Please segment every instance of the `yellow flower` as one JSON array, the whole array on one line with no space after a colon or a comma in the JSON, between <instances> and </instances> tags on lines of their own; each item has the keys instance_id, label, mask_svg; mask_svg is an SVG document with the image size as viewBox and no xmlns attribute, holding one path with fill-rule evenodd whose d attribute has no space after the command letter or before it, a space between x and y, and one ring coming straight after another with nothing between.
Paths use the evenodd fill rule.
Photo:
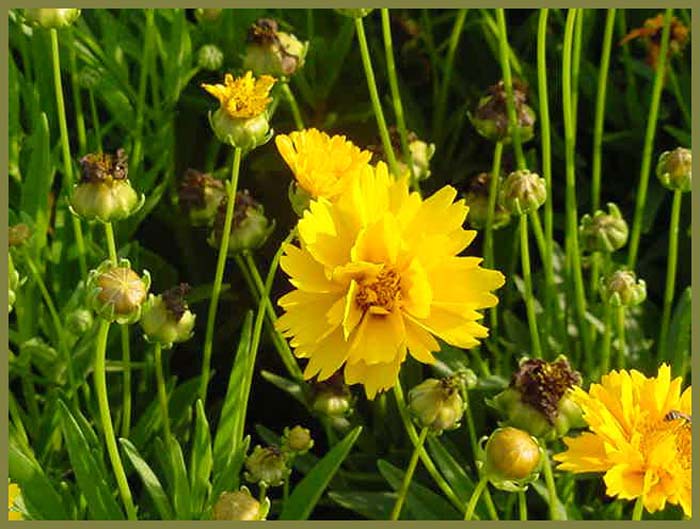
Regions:
<instances>
[{"instance_id":1,"label":"yellow flower","mask_svg":"<svg viewBox=\"0 0 700 529\"><path fill-rule=\"evenodd\" d=\"M231 118L249 118L254 117L264 112L271 101L269 92L275 82L274 78L268 75L262 75L256 80L250 70L243 77L235 78L230 74L225 74L224 85L218 84L212 85L203 83L201 86L208 92L219 100L221 106Z\"/></svg>"},{"instance_id":2,"label":"yellow flower","mask_svg":"<svg viewBox=\"0 0 700 529\"><path fill-rule=\"evenodd\" d=\"M313 128L278 136L275 139L278 150L293 173L299 186L314 198L322 197L333 200L347 187L349 183L368 163L371 157L371 153L360 149L341 135L329 136L325 133Z\"/></svg>"},{"instance_id":3,"label":"yellow flower","mask_svg":"<svg viewBox=\"0 0 700 529\"><path fill-rule=\"evenodd\" d=\"M656 378L648 378L636 370L613 371L602 377L601 384L592 384L588 393L578 387L573 390L572 398L580 405L591 431L578 436L564 438L569 450L554 456L561 463L558 468L575 472L603 472L608 495L624 499L641 498L647 511L652 512L664 509L666 503L680 504L686 515L691 516L691 432L689 418L691 411L691 387L686 388L681 395L681 378L671 379L669 366L663 363Z\"/></svg>"},{"instance_id":4,"label":"yellow flower","mask_svg":"<svg viewBox=\"0 0 700 529\"><path fill-rule=\"evenodd\" d=\"M13 483L8 483L8 520L13 521L19 520L23 520L22 514L17 509L15 505L14 506L16 500L20 494L20 490L18 485Z\"/></svg>"},{"instance_id":5,"label":"yellow flower","mask_svg":"<svg viewBox=\"0 0 700 529\"><path fill-rule=\"evenodd\" d=\"M504 277L500 272L479 268L480 258L456 256L475 239L476 232L461 228L469 210L461 200L453 204L457 191L448 185L423 201L418 193L409 193L407 179L395 180L389 175L386 164L380 162L376 168L367 164L350 182L347 190L333 203L323 198L312 202L298 225L301 247L287 244L280 264L296 289L282 297L278 303L287 312L279 319L278 327L290 340L297 356L310 359L304 371L305 378L327 379L343 365L346 384L362 383L369 398L395 384L399 369L408 352L422 363L434 363L432 352L440 350L436 336L457 347L473 348L489 331L476 321L483 316L476 310L496 305L498 298L489 292L503 285Z\"/></svg>"}]
</instances>

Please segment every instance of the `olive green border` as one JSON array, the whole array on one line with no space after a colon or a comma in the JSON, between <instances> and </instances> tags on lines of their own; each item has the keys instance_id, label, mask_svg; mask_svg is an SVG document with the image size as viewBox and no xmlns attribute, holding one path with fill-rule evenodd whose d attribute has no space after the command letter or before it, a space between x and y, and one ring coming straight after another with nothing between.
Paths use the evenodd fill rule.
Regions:
<instances>
[{"instance_id":1,"label":"olive green border","mask_svg":"<svg viewBox=\"0 0 700 529\"><path fill-rule=\"evenodd\" d=\"M435 2L408 0L389 1L383 0L381 7L419 8L503 7L508 8L563 7L606 8L612 7L633 8L659 8L663 7L686 8L700 7L698 0L688 0L681 2L661 0L565 1L541 0L537 1L500 0L485 2L439 0ZM94 0L73 2L73 7L126 8L160 7L165 8L186 7L260 8L262 2L245 0L228 3L153 0L148 2L125 0L117 1ZM16 7L65 7L67 2L45 1L11 2L0 0L0 11L3 15L0 21L0 109L5 109L8 96L8 9ZM360 521L273 521L277 528L299 528L310 525L327 528L363 528L380 525L384 527L395 524L414 528L437 525L441 528L457 527L465 523L457 521L426 522L418 521L392 522ZM694 315L700 314L700 247L697 242L700 238L700 184L696 178L693 184L692 203L692 310ZM315 0L267 0L264 4L269 7L304 8L365 7L371 2L358 0L331 1ZM66 529L92 526L110 528L122 527L127 522L93 521L58 521L54 522L22 521L22 526ZM150 521L129 523L147 525L152 528L195 527L202 523L223 527L245 527L245 522ZM0 384L0 409L7 410L8 388L7 341L1 337ZM692 82L692 109L700 107L700 79L697 74L700 57L700 40L691 37L691 47L694 60ZM3 177L0 189L0 247L7 246L8 204L7 180ZM696 387L700 369L700 334L695 324L692 330L692 379ZM2 117L2 137L0 141L0 167L8 167L8 123L6 110ZM7 336L8 327L6 291L3 286L0 290L0 337ZM0 423L0 455L8 452L8 415L4 410ZM698 136L700 113L694 112L692 118L692 150L700 153L700 140ZM573 521L566 524L576 526L591 524L602 527L618 527L628 521ZM470 522L482 526L514 527L521 522L503 521L499 522ZM692 12L691 36L700 34L700 19ZM693 510L700 513L700 487L696 486L693 496ZM693 466L693 482L700 482L700 463L696 456ZM0 476L6 479L8 462L7 457L0 457ZM649 521L644 525L661 528L683 522L665 522ZM7 262L3 257L0 261L0 277L4 283L7 274ZM697 420L693 427L694 445L699 436L700 425ZM530 521L529 526L552 526L548 521ZM698 416L697 390L693 395L693 414ZM6 499L4 486L0 486L0 506L4 505ZM15 526L0 516L0 527ZM698 525L698 514L684 525ZM694 167L697 176L700 160L696 155Z\"/></svg>"}]
</instances>

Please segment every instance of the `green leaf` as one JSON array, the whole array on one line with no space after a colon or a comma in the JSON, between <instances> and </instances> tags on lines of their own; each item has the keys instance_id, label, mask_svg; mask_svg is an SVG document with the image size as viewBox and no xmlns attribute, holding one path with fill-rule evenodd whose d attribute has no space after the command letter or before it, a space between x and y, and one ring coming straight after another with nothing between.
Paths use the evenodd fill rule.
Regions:
<instances>
[{"instance_id":1,"label":"green leaf","mask_svg":"<svg viewBox=\"0 0 700 529\"><path fill-rule=\"evenodd\" d=\"M429 450L431 457L459 498L464 502L468 501L474 489L475 484L466 473L463 466L458 463L455 459L442 444L438 438L433 436L428 436L427 441Z\"/></svg>"},{"instance_id":2,"label":"green leaf","mask_svg":"<svg viewBox=\"0 0 700 529\"><path fill-rule=\"evenodd\" d=\"M284 391L303 405L307 407L307 401L304 394L304 389L302 385L295 381L282 377L271 372L262 369L261 374L263 378L275 386Z\"/></svg>"},{"instance_id":3,"label":"green leaf","mask_svg":"<svg viewBox=\"0 0 700 529\"><path fill-rule=\"evenodd\" d=\"M542 480L532 482L532 486L536 492L540 495L547 505L549 505L549 494L548 490L546 486ZM558 497L555 508L558 515L558 520L567 520L569 519L566 508Z\"/></svg>"},{"instance_id":4,"label":"green leaf","mask_svg":"<svg viewBox=\"0 0 700 529\"><path fill-rule=\"evenodd\" d=\"M204 501L211 486L210 479L213 463L210 430L201 399L198 399L196 403L196 415L195 432L191 454L190 467L190 482L192 511L196 514L200 513L204 507Z\"/></svg>"},{"instance_id":5,"label":"green leaf","mask_svg":"<svg viewBox=\"0 0 700 529\"><path fill-rule=\"evenodd\" d=\"M34 220L34 241L36 250L43 248L46 243L46 233L49 221L49 214L48 199L53 181L53 169L50 158L51 150L49 140L49 128L48 119L45 113L40 113L33 122L34 128L29 139L29 145L30 155L27 169L24 173L25 179L22 185L22 191L20 209Z\"/></svg>"},{"instance_id":6,"label":"green leaf","mask_svg":"<svg viewBox=\"0 0 700 529\"><path fill-rule=\"evenodd\" d=\"M156 508L162 519L169 520L174 518L172 507L164 490L157 476L149 466L143 459L136 448L128 439L120 438L119 441L127 457L141 478L144 485Z\"/></svg>"},{"instance_id":7,"label":"green leaf","mask_svg":"<svg viewBox=\"0 0 700 529\"><path fill-rule=\"evenodd\" d=\"M357 426L341 441L330 450L318 463L296 486L285 503L279 520L307 520L328 484L348 454L362 430L362 426Z\"/></svg>"},{"instance_id":8,"label":"green leaf","mask_svg":"<svg viewBox=\"0 0 700 529\"><path fill-rule=\"evenodd\" d=\"M692 291L691 287L687 287L678 301L670 324L666 350L669 356L669 360L675 375L685 375L690 358L690 345L692 313Z\"/></svg>"},{"instance_id":9,"label":"green leaf","mask_svg":"<svg viewBox=\"0 0 700 529\"><path fill-rule=\"evenodd\" d=\"M168 453L169 461L171 468L173 481L171 486L175 511L176 515L178 519L191 519L192 512L191 495L184 459L181 447L179 443L174 437L170 437L170 439L166 439L165 443Z\"/></svg>"},{"instance_id":10,"label":"green leaf","mask_svg":"<svg viewBox=\"0 0 700 529\"><path fill-rule=\"evenodd\" d=\"M384 492L344 491L331 491L327 494L331 499L344 508L359 514L371 520L388 520L391 514L397 495L396 493ZM407 510L403 509L400 519L405 519Z\"/></svg>"},{"instance_id":11,"label":"green leaf","mask_svg":"<svg viewBox=\"0 0 700 529\"><path fill-rule=\"evenodd\" d=\"M112 493L112 487L108 484L106 475L102 474L100 466L96 461L88 442L79 425L63 401L59 401L59 413L61 420L61 424L71 464L81 491L84 496L92 518L97 519L124 519L124 516Z\"/></svg>"},{"instance_id":12,"label":"green leaf","mask_svg":"<svg viewBox=\"0 0 700 529\"><path fill-rule=\"evenodd\" d=\"M220 472L214 473L214 481L211 495L210 496L211 501L216 501L221 492L234 490L238 489L239 483L239 474L250 445L251 440L250 436L246 436L236 452L230 453Z\"/></svg>"}]
</instances>

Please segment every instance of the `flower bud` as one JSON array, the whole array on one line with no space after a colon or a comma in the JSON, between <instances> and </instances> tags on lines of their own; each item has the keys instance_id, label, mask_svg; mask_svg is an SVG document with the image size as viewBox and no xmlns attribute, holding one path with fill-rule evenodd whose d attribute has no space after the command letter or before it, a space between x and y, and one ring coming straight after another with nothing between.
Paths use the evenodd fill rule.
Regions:
<instances>
[{"instance_id":1,"label":"flower bud","mask_svg":"<svg viewBox=\"0 0 700 529\"><path fill-rule=\"evenodd\" d=\"M81 12L81 9L61 9L39 8L37 9L24 9L24 14L27 21L31 24L40 26L46 29L57 29L69 26L77 19Z\"/></svg>"},{"instance_id":2,"label":"flower bud","mask_svg":"<svg viewBox=\"0 0 700 529\"><path fill-rule=\"evenodd\" d=\"M692 154L690 149L679 147L671 151L667 151L661 154L658 161L656 171L657 176L662 185L671 190L679 190L683 192L687 192L691 190L692 184Z\"/></svg>"},{"instance_id":3,"label":"flower bud","mask_svg":"<svg viewBox=\"0 0 700 529\"><path fill-rule=\"evenodd\" d=\"M231 492L223 492L213 507L212 516L213 520L228 520L251 521L265 520L270 507L270 501L267 497L263 500L262 504L252 496L248 488L243 485L239 491Z\"/></svg>"},{"instance_id":4,"label":"flower bud","mask_svg":"<svg viewBox=\"0 0 700 529\"><path fill-rule=\"evenodd\" d=\"M352 396L349 388L344 382L341 373L336 373L327 380L313 384L312 389L311 407L316 412L323 416L331 418L344 418L352 412Z\"/></svg>"},{"instance_id":5,"label":"flower bud","mask_svg":"<svg viewBox=\"0 0 700 529\"><path fill-rule=\"evenodd\" d=\"M100 153L87 155L80 159L81 169L81 180L74 187L70 203L73 212L88 221L96 219L106 223L123 219L129 217L141 208L145 199L144 195L139 196L131 186L127 176L128 170L127 157L123 149L119 149L114 155Z\"/></svg>"},{"instance_id":6,"label":"flower bud","mask_svg":"<svg viewBox=\"0 0 700 529\"><path fill-rule=\"evenodd\" d=\"M249 456L245 459L245 466L247 470L244 475L246 480L253 483L259 483L268 487L281 486L291 471L287 466L286 456L275 446L264 447L257 445Z\"/></svg>"},{"instance_id":7,"label":"flower bud","mask_svg":"<svg viewBox=\"0 0 700 529\"><path fill-rule=\"evenodd\" d=\"M85 308L79 308L72 311L66 318L66 328L72 333L79 336L88 331L92 326L94 322L94 319L91 311Z\"/></svg>"},{"instance_id":8,"label":"flower bud","mask_svg":"<svg viewBox=\"0 0 700 529\"><path fill-rule=\"evenodd\" d=\"M81 69L78 75L78 79L79 85L83 88L87 90L91 90L95 89L98 85L100 81L102 75L99 70L95 68L90 66L86 66Z\"/></svg>"},{"instance_id":9,"label":"flower bud","mask_svg":"<svg viewBox=\"0 0 700 529\"><path fill-rule=\"evenodd\" d=\"M12 312L14 304L16 300L16 291L20 285L20 276L18 272L14 266L12 257L10 253L8 253L8 313Z\"/></svg>"},{"instance_id":10,"label":"flower bud","mask_svg":"<svg viewBox=\"0 0 700 529\"><path fill-rule=\"evenodd\" d=\"M513 213L520 215L535 211L546 201L547 196L546 181L537 174L526 169L512 172L506 179L502 186L500 199L503 206Z\"/></svg>"},{"instance_id":11,"label":"flower bud","mask_svg":"<svg viewBox=\"0 0 700 529\"><path fill-rule=\"evenodd\" d=\"M305 212L309 207L310 202L313 198L311 194L298 184L296 180L292 180L288 188L288 197L293 210L301 219Z\"/></svg>"},{"instance_id":12,"label":"flower bud","mask_svg":"<svg viewBox=\"0 0 700 529\"><path fill-rule=\"evenodd\" d=\"M195 11L195 15L196 19L200 22L214 22L219 19L223 9L217 8L197 8Z\"/></svg>"},{"instance_id":13,"label":"flower bud","mask_svg":"<svg viewBox=\"0 0 700 529\"><path fill-rule=\"evenodd\" d=\"M141 315L142 306L147 296L150 285L150 274L145 269L141 278L131 268L130 262L126 259L121 259L118 265L114 265L111 261L107 260L100 264L98 268L93 270L89 274L87 283L88 297L88 304L104 319L122 324L137 322Z\"/></svg>"},{"instance_id":14,"label":"flower bud","mask_svg":"<svg viewBox=\"0 0 700 529\"><path fill-rule=\"evenodd\" d=\"M336 8L335 11L340 14L352 18L364 18L374 10L374 8L358 8L354 9L344 8L346 9L340 8Z\"/></svg>"},{"instance_id":15,"label":"flower bud","mask_svg":"<svg viewBox=\"0 0 700 529\"><path fill-rule=\"evenodd\" d=\"M216 71L222 67L224 60L224 55L220 48L213 44L202 45L198 52L197 59L198 64L203 70Z\"/></svg>"},{"instance_id":16,"label":"flower bud","mask_svg":"<svg viewBox=\"0 0 700 529\"><path fill-rule=\"evenodd\" d=\"M646 285L645 281L641 279L637 280L634 272L626 270L618 270L607 277L601 278L601 294L604 301L615 307L624 306L628 307L637 305L643 302L646 298Z\"/></svg>"},{"instance_id":17,"label":"flower bud","mask_svg":"<svg viewBox=\"0 0 700 529\"><path fill-rule=\"evenodd\" d=\"M412 167L412 173L416 180L421 181L428 179L431 175L430 166L430 161L435 153L436 147L433 143L428 144L427 142L421 140L416 137L415 139L411 139L408 146L410 152Z\"/></svg>"},{"instance_id":18,"label":"flower bud","mask_svg":"<svg viewBox=\"0 0 700 529\"><path fill-rule=\"evenodd\" d=\"M278 23L273 19L262 18L256 21L249 29L247 38L248 43L243 61L243 67L248 70L252 70L256 75L267 74L274 77L287 78L294 74L297 70L303 66L308 47L308 42L301 43L294 35L278 30Z\"/></svg>"},{"instance_id":19,"label":"flower bud","mask_svg":"<svg viewBox=\"0 0 700 529\"><path fill-rule=\"evenodd\" d=\"M527 432L513 427L505 427L496 429L489 437L485 447L483 471L493 485L500 489L510 491L521 490L528 483L537 479L542 459L541 448L537 440Z\"/></svg>"},{"instance_id":20,"label":"flower bud","mask_svg":"<svg viewBox=\"0 0 700 529\"><path fill-rule=\"evenodd\" d=\"M586 214L582 217L579 229L582 247L591 252L613 252L621 248L626 244L628 237L628 228L627 224L616 205L612 203L607 203L608 207L609 213L599 210L595 212L593 216Z\"/></svg>"},{"instance_id":21,"label":"flower bud","mask_svg":"<svg viewBox=\"0 0 700 529\"><path fill-rule=\"evenodd\" d=\"M483 172L472 178L464 196L465 204L469 207L468 218L468 222L473 228L480 229L485 228L487 222L489 205L489 197L491 177L491 173ZM493 230L498 229L509 224L511 216L509 211L504 208L497 200L495 205L492 223ZM501 181L498 186L502 185Z\"/></svg>"},{"instance_id":22,"label":"flower bud","mask_svg":"<svg viewBox=\"0 0 700 529\"><path fill-rule=\"evenodd\" d=\"M228 256L233 256L244 251L250 251L260 248L265 242L274 229L275 223L268 220L264 213L264 208L251 197L249 191L245 190L237 193L234 208L234 215L232 220L228 251ZM220 204L208 242L214 248L219 248L224 228L227 205L226 197Z\"/></svg>"},{"instance_id":23,"label":"flower bud","mask_svg":"<svg viewBox=\"0 0 700 529\"><path fill-rule=\"evenodd\" d=\"M480 99L474 114L469 114L470 120L479 134L489 140L495 142L499 141L505 144L511 143L513 132L510 127L507 110L507 96L503 80L489 88L488 94ZM513 96L516 114L516 120L521 142L528 142L534 135L534 124L537 116L530 106L526 104L527 98L525 84L516 81L513 85Z\"/></svg>"},{"instance_id":24,"label":"flower bud","mask_svg":"<svg viewBox=\"0 0 700 529\"><path fill-rule=\"evenodd\" d=\"M408 394L409 408L420 427L427 427L436 434L441 434L443 430L451 430L458 427L464 411L464 404L460 394L460 384L457 377L449 377L437 380L430 378L411 389Z\"/></svg>"},{"instance_id":25,"label":"flower bud","mask_svg":"<svg viewBox=\"0 0 700 529\"><path fill-rule=\"evenodd\" d=\"M172 288L157 296L151 294L143 307L140 323L144 331L147 341L161 344L163 348L168 349L175 343L186 341L192 337L195 320L195 316L189 309L185 297L190 289L189 285L182 283L180 285Z\"/></svg>"},{"instance_id":26,"label":"flower bud","mask_svg":"<svg viewBox=\"0 0 700 529\"><path fill-rule=\"evenodd\" d=\"M190 223L194 226L212 226L220 204L227 198L224 183L208 174L204 174L192 169L188 169L179 189L179 204L189 215Z\"/></svg>"},{"instance_id":27,"label":"flower bud","mask_svg":"<svg viewBox=\"0 0 700 529\"><path fill-rule=\"evenodd\" d=\"M288 427L284 429L283 435L282 446L283 450L297 454L302 454L308 452L314 445L314 441L311 436L310 430L299 425L298 425L290 429Z\"/></svg>"}]
</instances>

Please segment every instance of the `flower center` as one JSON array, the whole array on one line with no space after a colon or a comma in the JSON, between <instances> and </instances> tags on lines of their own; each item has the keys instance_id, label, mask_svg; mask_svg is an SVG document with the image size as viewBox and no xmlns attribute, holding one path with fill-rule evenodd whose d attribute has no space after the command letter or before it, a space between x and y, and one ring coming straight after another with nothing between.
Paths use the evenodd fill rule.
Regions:
<instances>
[{"instance_id":1,"label":"flower center","mask_svg":"<svg viewBox=\"0 0 700 529\"><path fill-rule=\"evenodd\" d=\"M378 314L387 314L393 310L400 296L400 277L397 271L393 269L384 269L372 280L361 283L355 301L358 307L362 310L371 310Z\"/></svg>"}]
</instances>

